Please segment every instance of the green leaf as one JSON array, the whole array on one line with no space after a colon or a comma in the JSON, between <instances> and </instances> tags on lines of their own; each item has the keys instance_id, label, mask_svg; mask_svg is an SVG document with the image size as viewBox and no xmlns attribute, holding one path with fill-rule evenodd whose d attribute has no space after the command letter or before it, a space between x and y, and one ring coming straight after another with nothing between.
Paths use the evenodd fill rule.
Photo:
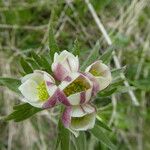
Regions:
<instances>
[{"instance_id":1,"label":"green leaf","mask_svg":"<svg viewBox=\"0 0 150 150\"><path fill-rule=\"evenodd\" d=\"M6 86L7 87L11 90L17 93L20 93L18 89L18 88L21 84L21 81L18 79L8 78L0 77L0 86Z\"/></svg>"},{"instance_id":2,"label":"green leaf","mask_svg":"<svg viewBox=\"0 0 150 150\"><path fill-rule=\"evenodd\" d=\"M94 102L98 108L100 108L110 104L112 102L111 99L112 98L106 97L97 97L94 101Z\"/></svg>"},{"instance_id":3,"label":"green leaf","mask_svg":"<svg viewBox=\"0 0 150 150\"><path fill-rule=\"evenodd\" d=\"M74 45L72 51L72 52L75 56L78 55L79 57L80 52L80 48L78 40L77 39L74 41Z\"/></svg>"},{"instance_id":4,"label":"green leaf","mask_svg":"<svg viewBox=\"0 0 150 150\"><path fill-rule=\"evenodd\" d=\"M102 130L98 125L94 125L96 126L92 129L90 131L97 139L105 145L112 150L116 150L117 149L115 145L110 141L108 137Z\"/></svg>"},{"instance_id":5,"label":"green leaf","mask_svg":"<svg viewBox=\"0 0 150 150\"><path fill-rule=\"evenodd\" d=\"M97 114L96 119L97 117L96 123L97 125L109 131L113 131L103 122L102 121L102 120Z\"/></svg>"},{"instance_id":6,"label":"green leaf","mask_svg":"<svg viewBox=\"0 0 150 150\"><path fill-rule=\"evenodd\" d=\"M59 52L59 49L55 39L53 31L51 26L50 25L49 32L49 44L50 52L50 56L53 62L53 59L55 52Z\"/></svg>"},{"instance_id":7,"label":"green leaf","mask_svg":"<svg viewBox=\"0 0 150 150\"><path fill-rule=\"evenodd\" d=\"M73 136L74 144L75 144L76 150L87 150L86 144L87 145L86 141L86 137L85 132L80 132L79 136L77 137Z\"/></svg>"},{"instance_id":8,"label":"green leaf","mask_svg":"<svg viewBox=\"0 0 150 150\"><path fill-rule=\"evenodd\" d=\"M7 116L6 116L4 120L6 121L13 120L16 122L19 122L24 120L32 116L38 112L44 110L44 109L34 107L27 103L23 103L25 104L19 104L21 105L14 106L13 110L14 108L14 111L12 113Z\"/></svg>"},{"instance_id":9,"label":"green leaf","mask_svg":"<svg viewBox=\"0 0 150 150\"><path fill-rule=\"evenodd\" d=\"M30 62L30 64L34 70L40 69L39 65L36 63L36 61L31 58L26 58L26 60L29 64Z\"/></svg>"},{"instance_id":10,"label":"green leaf","mask_svg":"<svg viewBox=\"0 0 150 150\"><path fill-rule=\"evenodd\" d=\"M113 45L112 47L111 45L100 57L99 59L103 61L103 63L108 64L110 61L111 60L114 49Z\"/></svg>"},{"instance_id":11,"label":"green leaf","mask_svg":"<svg viewBox=\"0 0 150 150\"><path fill-rule=\"evenodd\" d=\"M117 91L117 88L108 88L110 87L106 88L106 89L99 92L98 95L100 97L105 97L110 96Z\"/></svg>"},{"instance_id":12,"label":"green leaf","mask_svg":"<svg viewBox=\"0 0 150 150\"><path fill-rule=\"evenodd\" d=\"M139 89L146 91L150 91L150 78L145 78L147 79L142 79L133 81L129 81L129 82Z\"/></svg>"},{"instance_id":13,"label":"green leaf","mask_svg":"<svg viewBox=\"0 0 150 150\"><path fill-rule=\"evenodd\" d=\"M111 83L110 88L115 88L121 85L122 85L125 80L121 78L119 78L115 80Z\"/></svg>"},{"instance_id":14,"label":"green leaf","mask_svg":"<svg viewBox=\"0 0 150 150\"><path fill-rule=\"evenodd\" d=\"M95 61L99 58L99 53L100 45L99 40L91 51L89 55L88 55L86 59L81 66L81 70L83 71L86 67Z\"/></svg>"},{"instance_id":15,"label":"green leaf","mask_svg":"<svg viewBox=\"0 0 150 150\"><path fill-rule=\"evenodd\" d=\"M37 54L33 51L32 50L31 55L35 61L40 67L42 63L41 60L40 56L37 55L39 54Z\"/></svg>"},{"instance_id":16,"label":"green leaf","mask_svg":"<svg viewBox=\"0 0 150 150\"><path fill-rule=\"evenodd\" d=\"M58 135L57 139L58 137L57 142L56 148L57 150L59 143L61 147L61 150L69 150L70 148L70 131L63 126L61 119L60 118L58 125Z\"/></svg>"},{"instance_id":17,"label":"green leaf","mask_svg":"<svg viewBox=\"0 0 150 150\"><path fill-rule=\"evenodd\" d=\"M70 131L66 128L64 127L62 123L61 116L60 117L58 124L58 128L57 126L58 132L57 139L56 143L55 150L57 150L60 144L61 150L70 150ZM61 106L61 111L60 111L62 114L65 108L64 106Z\"/></svg>"},{"instance_id":18,"label":"green leaf","mask_svg":"<svg viewBox=\"0 0 150 150\"><path fill-rule=\"evenodd\" d=\"M24 58L21 58L20 62L22 67L26 74L32 73L33 71L33 69L31 67Z\"/></svg>"},{"instance_id":19,"label":"green leaf","mask_svg":"<svg viewBox=\"0 0 150 150\"><path fill-rule=\"evenodd\" d=\"M125 71L126 67L121 67L123 68L115 69L111 70L112 77L114 78L121 75L119 74L122 73Z\"/></svg>"},{"instance_id":20,"label":"green leaf","mask_svg":"<svg viewBox=\"0 0 150 150\"><path fill-rule=\"evenodd\" d=\"M43 57L45 56L40 56L34 52L32 50L31 54L36 63L39 65L41 70L45 70L46 71L49 73L53 72L51 70L51 65L47 60L47 59Z\"/></svg>"},{"instance_id":21,"label":"green leaf","mask_svg":"<svg viewBox=\"0 0 150 150\"><path fill-rule=\"evenodd\" d=\"M41 56L41 59L42 65L46 72L47 71L48 73L52 73L51 69L51 65L44 56Z\"/></svg>"}]
</instances>

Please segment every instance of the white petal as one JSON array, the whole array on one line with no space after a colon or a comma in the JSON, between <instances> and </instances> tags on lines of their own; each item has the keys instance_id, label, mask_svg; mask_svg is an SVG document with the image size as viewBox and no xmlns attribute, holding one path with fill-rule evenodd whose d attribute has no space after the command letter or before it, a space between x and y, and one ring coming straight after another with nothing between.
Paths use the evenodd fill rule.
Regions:
<instances>
[{"instance_id":1,"label":"white petal","mask_svg":"<svg viewBox=\"0 0 150 150\"><path fill-rule=\"evenodd\" d=\"M110 76L106 78L102 77L96 77L98 84L99 82L100 90L106 89L105 88L111 83L112 79L111 76Z\"/></svg>"},{"instance_id":2,"label":"white petal","mask_svg":"<svg viewBox=\"0 0 150 150\"><path fill-rule=\"evenodd\" d=\"M24 97L30 101L30 102L34 102L38 101L38 95L37 86L38 84L34 81L30 79L27 80L27 81L22 84L21 85L19 88L19 89Z\"/></svg>"},{"instance_id":3,"label":"white petal","mask_svg":"<svg viewBox=\"0 0 150 150\"><path fill-rule=\"evenodd\" d=\"M93 128L95 124L96 114L94 113L90 113L92 114L88 114L84 116L81 118L80 118L79 122L78 120L77 122L75 118L72 118L70 127L72 130L79 131L83 131Z\"/></svg>"},{"instance_id":4,"label":"white petal","mask_svg":"<svg viewBox=\"0 0 150 150\"><path fill-rule=\"evenodd\" d=\"M59 56L57 52L54 54L54 62L57 61L58 56Z\"/></svg>"},{"instance_id":5,"label":"white petal","mask_svg":"<svg viewBox=\"0 0 150 150\"><path fill-rule=\"evenodd\" d=\"M31 101L25 98L22 98L21 101L28 103L33 106L35 107L42 108L42 107L44 103L44 102L39 101L35 102L31 102Z\"/></svg>"},{"instance_id":6,"label":"white petal","mask_svg":"<svg viewBox=\"0 0 150 150\"><path fill-rule=\"evenodd\" d=\"M29 79L33 76L33 73L29 73L31 74L28 74L21 78L21 82L23 83Z\"/></svg>"},{"instance_id":7,"label":"white petal","mask_svg":"<svg viewBox=\"0 0 150 150\"><path fill-rule=\"evenodd\" d=\"M80 103L80 93L75 93L77 94L73 94L68 97L68 101L69 101L71 105L79 105Z\"/></svg>"},{"instance_id":8,"label":"white petal","mask_svg":"<svg viewBox=\"0 0 150 150\"><path fill-rule=\"evenodd\" d=\"M101 73L103 74L99 76L95 76L93 75L96 79L99 84L100 90L102 90L106 88L111 82L112 79L110 70L108 66L104 64L100 61L97 61L95 62L88 67L87 68L85 71L86 72L91 72L89 71L93 69L100 72Z\"/></svg>"},{"instance_id":9,"label":"white petal","mask_svg":"<svg viewBox=\"0 0 150 150\"><path fill-rule=\"evenodd\" d=\"M33 80L34 81L38 84L39 84L44 80L43 71L37 70L35 70L34 73L27 75L25 77L24 76L22 80L25 81L29 79Z\"/></svg>"},{"instance_id":10,"label":"white petal","mask_svg":"<svg viewBox=\"0 0 150 150\"><path fill-rule=\"evenodd\" d=\"M93 105L87 104L82 105L72 106L72 111L71 116L74 117L82 117L86 115L87 114L88 114L92 113L96 111L95 107L91 106Z\"/></svg>"}]
</instances>

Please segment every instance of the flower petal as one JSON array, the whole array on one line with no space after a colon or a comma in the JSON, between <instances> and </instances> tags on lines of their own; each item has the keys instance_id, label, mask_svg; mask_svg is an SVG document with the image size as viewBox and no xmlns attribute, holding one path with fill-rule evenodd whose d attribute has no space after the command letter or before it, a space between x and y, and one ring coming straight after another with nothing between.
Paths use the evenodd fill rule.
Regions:
<instances>
[{"instance_id":1,"label":"flower petal","mask_svg":"<svg viewBox=\"0 0 150 150\"><path fill-rule=\"evenodd\" d=\"M38 99L38 95L37 97L38 93L38 92L36 88L37 88L37 83L34 81L30 79L29 79L26 81L21 85L20 85L19 89L24 97L29 100L31 101L29 102L36 102Z\"/></svg>"},{"instance_id":2,"label":"flower petal","mask_svg":"<svg viewBox=\"0 0 150 150\"><path fill-rule=\"evenodd\" d=\"M65 50L60 53L61 54L55 53L54 56L54 62L52 64L52 71L53 71L55 76L57 80L61 81L66 77L72 72L77 72L79 68L79 60L77 55L76 58L73 54Z\"/></svg>"},{"instance_id":3,"label":"flower petal","mask_svg":"<svg viewBox=\"0 0 150 150\"><path fill-rule=\"evenodd\" d=\"M82 105L72 106L72 112L71 116L74 117L82 117L86 115L87 114L91 113L96 112L96 108L90 104L86 104Z\"/></svg>"},{"instance_id":4,"label":"flower petal","mask_svg":"<svg viewBox=\"0 0 150 150\"><path fill-rule=\"evenodd\" d=\"M95 124L96 114L94 113L90 113L92 114L88 114L82 117L78 118L79 117L75 117L73 118L72 116L71 121L70 129L78 131L85 131L85 130L93 128Z\"/></svg>"},{"instance_id":5,"label":"flower petal","mask_svg":"<svg viewBox=\"0 0 150 150\"><path fill-rule=\"evenodd\" d=\"M62 64L58 63L52 66L54 66L53 69L54 67L53 71L56 79L60 81L62 81L68 74L68 72Z\"/></svg>"},{"instance_id":6,"label":"flower petal","mask_svg":"<svg viewBox=\"0 0 150 150\"><path fill-rule=\"evenodd\" d=\"M69 75L69 78L72 80L66 80L62 81L60 85L59 86L60 89L65 92L66 89L67 92L68 88L67 91L66 88L70 87L68 86L76 82L76 80L82 81L80 82L84 84L83 85L88 89L85 89L85 91L77 92L73 94L73 93L69 95L67 96L69 97L67 97L70 104L73 105L77 105L85 103L89 101L91 97L92 93L93 86L91 81L84 75L80 73L73 73ZM75 84L74 86L76 86Z\"/></svg>"},{"instance_id":7,"label":"flower petal","mask_svg":"<svg viewBox=\"0 0 150 150\"><path fill-rule=\"evenodd\" d=\"M72 108L71 107L72 106L68 107L64 110L62 117L62 122L65 127L68 128L70 124L71 120L71 116Z\"/></svg>"},{"instance_id":8,"label":"flower petal","mask_svg":"<svg viewBox=\"0 0 150 150\"><path fill-rule=\"evenodd\" d=\"M102 61L97 61L95 62L86 68L88 69L85 70L86 74L87 72L91 73L96 80L99 84L100 90L102 90L106 88L110 83L112 79L110 70L108 66L102 63ZM92 72L95 71L96 71L96 74Z\"/></svg>"}]
</instances>

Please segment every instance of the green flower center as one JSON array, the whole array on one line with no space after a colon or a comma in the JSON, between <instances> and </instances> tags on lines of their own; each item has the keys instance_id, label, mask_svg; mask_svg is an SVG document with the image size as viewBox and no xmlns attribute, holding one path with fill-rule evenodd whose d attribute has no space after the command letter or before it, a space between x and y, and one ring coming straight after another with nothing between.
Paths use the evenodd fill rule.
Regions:
<instances>
[{"instance_id":1,"label":"green flower center","mask_svg":"<svg viewBox=\"0 0 150 150\"><path fill-rule=\"evenodd\" d=\"M48 99L49 98L49 94L48 94L45 82L44 81L40 83L37 87L38 92L38 96L41 101L44 101Z\"/></svg>"},{"instance_id":2,"label":"green flower center","mask_svg":"<svg viewBox=\"0 0 150 150\"><path fill-rule=\"evenodd\" d=\"M87 82L86 84L84 80L83 82L84 78L83 80L79 79L74 80L69 86L67 86L64 90L64 92L66 95L67 96L77 93L83 91L87 90L89 88L89 84Z\"/></svg>"},{"instance_id":3,"label":"green flower center","mask_svg":"<svg viewBox=\"0 0 150 150\"><path fill-rule=\"evenodd\" d=\"M102 76L102 73L100 71L93 69L89 71L91 72L90 73L95 76Z\"/></svg>"}]
</instances>

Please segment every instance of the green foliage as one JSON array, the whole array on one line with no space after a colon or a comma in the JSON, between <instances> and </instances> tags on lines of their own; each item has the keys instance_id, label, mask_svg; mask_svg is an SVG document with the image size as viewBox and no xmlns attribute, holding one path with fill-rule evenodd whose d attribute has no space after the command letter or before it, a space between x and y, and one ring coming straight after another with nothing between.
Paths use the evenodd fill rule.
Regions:
<instances>
[{"instance_id":1,"label":"green foliage","mask_svg":"<svg viewBox=\"0 0 150 150\"><path fill-rule=\"evenodd\" d=\"M103 61L103 63L108 64L110 61L111 60L114 49L114 46L110 46L107 50L106 48L106 51L101 55L99 59Z\"/></svg>"},{"instance_id":2,"label":"green foliage","mask_svg":"<svg viewBox=\"0 0 150 150\"><path fill-rule=\"evenodd\" d=\"M147 79L143 79L132 81L129 82L132 84L137 88L141 90L148 91L150 91L150 78L145 78Z\"/></svg>"},{"instance_id":3,"label":"green foliage","mask_svg":"<svg viewBox=\"0 0 150 150\"><path fill-rule=\"evenodd\" d=\"M25 104L18 105L13 107L14 111L10 114L4 119L5 121L14 120L15 122L19 122L24 120L27 119L32 116L38 112L43 110L44 109L34 107L27 103L23 103Z\"/></svg>"},{"instance_id":4,"label":"green foliage","mask_svg":"<svg viewBox=\"0 0 150 150\"><path fill-rule=\"evenodd\" d=\"M33 70L26 60L23 58L21 58L20 62L23 69L26 74L32 73L33 71Z\"/></svg>"},{"instance_id":5,"label":"green foliage","mask_svg":"<svg viewBox=\"0 0 150 150\"><path fill-rule=\"evenodd\" d=\"M82 66L81 64L81 69L83 72L85 68L99 58L99 56L100 44L98 40L96 43L96 44L93 49L92 49L87 57L88 58L84 61L83 62Z\"/></svg>"},{"instance_id":6,"label":"green foliage","mask_svg":"<svg viewBox=\"0 0 150 150\"><path fill-rule=\"evenodd\" d=\"M5 86L9 88L11 90L17 93L19 93L18 87L21 85L21 81L18 79L8 78L0 77L0 86Z\"/></svg>"},{"instance_id":7,"label":"green foliage","mask_svg":"<svg viewBox=\"0 0 150 150\"><path fill-rule=\"evenodd\" d=\"M108 147L112 150L116 150L117 149L114 144L113 144L102 130L98 125L94 125L96 126L92 129L90 131L97 139Z\"/></svg>"},{"instance_id":8,"label":"green foliage","mask_svg":"<svg viewBox=\"0 0 150 150\"><path fill-rule=\"evenodd\" d=\"M107 126L102 120L99 116L95 117L97 118L96 123L97 125L109 131L113 131L110 129L111 128Z\"/></svg>"},{"instance_id":9,"label":"green foliage","mask_svg":"<svg viewBox=\"0 0 150 150\"><path fill-rule=\"evenodd\" d=\"M72 47L72 52L75 56L78 55L79 57L80 52L80 48L78 40L76 39L74 42L73 49Z\"/></svg>"},{"instance_id":10,"label":"green foliage","mask_svg":"<svg viewBox=\"0 0 150 150\"><path fill-rule=\"evenodd\" d=\"M40 55L36 54L33 50L31 53L34 63L38 64L37 65L36 67L37 67L42 70L47 71L49 73L53 72L51 70L51 63L50 59L49 61L43 56L45 55Z\"/></svg>"},{"instance_id":11,"label":"green foliage","mask_svg":"<svg viewBox=\"0 0 150 150\"><path fill-rule=\"evenodd\" d=\"M121 73L125 73L124 72L126 68L127 67L121 67L123 68L115 69L111 70L112 77L114 78L118 76L120 76Z\"/></svg>"},{"instance_id":12,"label":"green foliage","mask_svg":"<svg viewBox=\"0 0 150 150\"><path fill-rule=\"evenodd\" d=\"M56 148L55 149L57 150L60 143L61 150L70 150L70 131L63 126L61 119L60 119L58 123L58 135L57 139Z\"/></svg>"},{"instance_id":13,"label":"green foliage","mask_svg":"<svg viewBox=\"0 0 150 150\"><path fill-rule=\"evenodd\" d=\"M59 48L56 42L53 31L52 27L50 25L49 34L49 44L50 52L50 56L53 62L53 60L55 52L59 52Z\"/></svg>"},{"instance_id":14,"label":"green foliage","mask_svg":"<svg viewBox=\"0 0 150 150\"><path fill-rule=\"evenodd\" d=\"M87 150L87 144L86 137L86 133L82 132L80 132L80 134L77 138L73 136L73 143L71 144L74 144L75 150Z\"/></svg>"}]
</instances>

